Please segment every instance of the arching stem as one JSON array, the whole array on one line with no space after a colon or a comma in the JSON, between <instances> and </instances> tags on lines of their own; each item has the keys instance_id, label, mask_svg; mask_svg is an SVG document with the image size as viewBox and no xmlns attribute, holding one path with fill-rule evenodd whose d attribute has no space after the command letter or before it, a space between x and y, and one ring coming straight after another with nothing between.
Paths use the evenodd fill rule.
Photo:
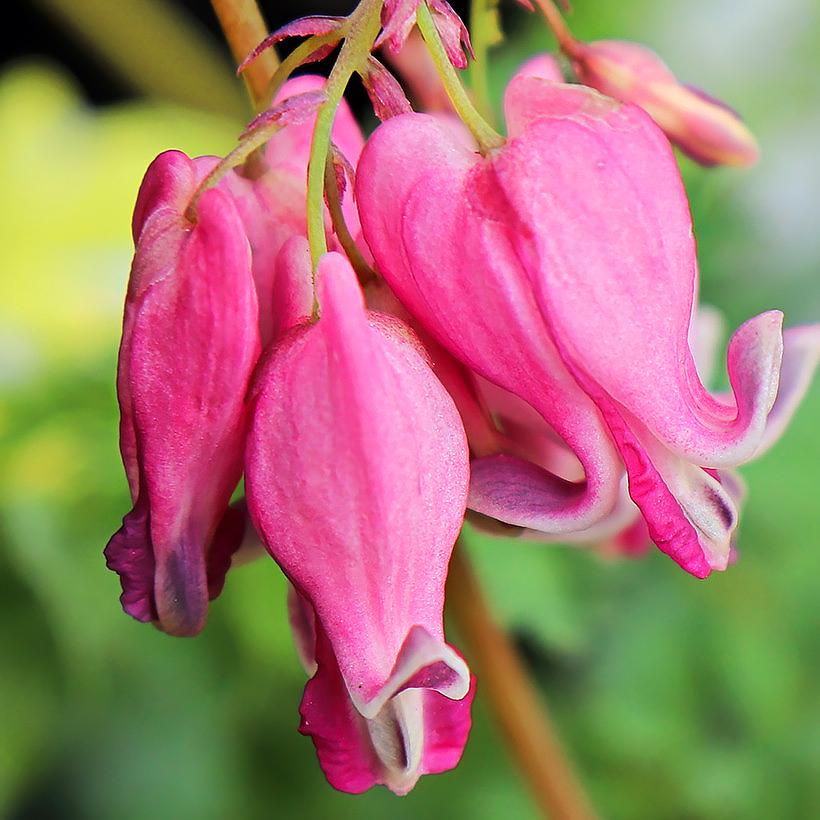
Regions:
<instances>
[{"instance_id":1,"label":"arching stem","mask_svg":"<svg viewBox=\"0 0 820 820\"><path fill-rule=\"evenodd\" d=\"M454 67L447 56L445 49L434 23L432 16L425 2L420 2L416 17L418 27L429 49L446 91L457 113L476 139L482 154L487 154L491 149L501 147L505 141L479 113L466 91Z\"/></svg>"},{"instance_id":2,"label":"arching stem","mask_svg":"<svg viewBox=\"0 0 820 820\"><path fill-rule=\"evenodd\" d=\"M549 718L545 705L532 683L516 650L494 617L466 553L465 544L459 541L451 559L446 596L448 610L465 645L467 658L477 675L479 690L487 700L511 754L545 817L554 820L592 820L596 816L564 751Z\"/></svg>"}]
</instances>

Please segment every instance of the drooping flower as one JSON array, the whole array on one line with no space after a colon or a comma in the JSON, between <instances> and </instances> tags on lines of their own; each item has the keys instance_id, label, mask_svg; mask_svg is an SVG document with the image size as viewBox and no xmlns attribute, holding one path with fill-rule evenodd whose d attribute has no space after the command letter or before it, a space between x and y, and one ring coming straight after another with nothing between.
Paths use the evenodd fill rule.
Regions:
<instances>
[{"instance_id":1,"label":"drooping flower","mask_svg":"<svg viewBox=\"0 0 820 820\"><path fill-rule=\"evenodd\" d=\"M245 397L251 372L260 353L256 301L247 236L233 202L222 190L207 190L198 201L196 225L183 215L200 181L216 159L194 161L177 151L160 154L147 171L135 207L133 230L136 247L126 299L117 384L121 416L121 448L134 506L106 548L107 565L121 575L123 609L140 621L152 621L171 635L195 635L205 623L208 601L220 592L232 553L241 539L244 517L227 508L242 471L243 439L247 424Z\"/></svg>"},{"instance_id":2,"label":"drooping flower","mask_svg":"<svg viewBox=\"0 0 820 820\"><path fill-rule=\"evenodd\" d=\"M649 113L671 140L693 159L706 165L722 164L745 166L757 161L759 153L756 140L737 113L723 103L697 89L679 82L659 56L642 44L615 40L605 40L588 43L576 42L571 56L574 69L581 82L616 99L637 104Z\"/></svg>"},{"instance_id":3,"label":"drooping flower","mask_svg":"<svg viewBox=\"0 0 820 820\"><path fill-rule=\"evenodd\" d=\"M619 103L588 88L519 76L508 86L505 105L510 138L504 146L479 157L428 116L413 114L394 118L378 128L363 152L358 169L357 194L363 233L382 273L405 306L450 352L482 376L527 401L575 454L583 470L582 481L569 481L529 461L505 454L473 460L469 506L502 521L554 533L586 530L613 511L624 464L631 496L644 516L653 542L698 577L726 566L737 516L733 491L722 482L718 469L746 462L783 427L803 392L820 353L820 327L800 328L781 334L782 315L775 310L750 320L737 331L729 345L728 366L733 395L721 399L709 394L700 382L687 339L697 287L695 249L687 201L670 145L656 124L638 107Z\"/></svg>"},{"instance_id":4,"label":"drooping flower","mask_svg":"<svg viewBox=\"0 0 820 820\"><path fill-rule=\"evenodd\" d=\"M249 509L261 537L298 592L297 643L313 674L302 703L302 731L312 736L327 778L338 789L357 793L381 782L400 794L409 790L421 774L450 768L459 760L469 726L470 674L462 658L444 642L442 616L444 585L449 558L464 515L469 472L464 432L452 401L435 377L411 332L396 319L365 310L362 294L348 261L334 252L323 256L317 270L319 320L304 322L304 299L292 297L292 319L282 321L282 335L258 377L246 458L246 487ZM277 289L303 295L304 288L287 285L286 277L311 275L306 256L292 240L277 272Z\"/></svg>"}]
</instances>

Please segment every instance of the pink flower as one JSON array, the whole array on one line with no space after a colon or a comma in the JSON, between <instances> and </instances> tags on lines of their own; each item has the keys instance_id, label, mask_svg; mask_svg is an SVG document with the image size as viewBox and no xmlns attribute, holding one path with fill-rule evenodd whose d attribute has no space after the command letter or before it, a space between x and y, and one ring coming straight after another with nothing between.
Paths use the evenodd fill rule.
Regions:
<instances>
[{"instance_id":1,"label":"pink flower","mask_svg":"<svg viewBox=\"0 0 820 820\"><path fill-rule=\"evenodd\" d=\"M718 470L748 461L780 432L801 397L820 354L820 326L781 333L782 314L774 310L749 321L736 332L728 349L731 396L714 397L700 384L687 337L697 288L695 249L688 206L673 153L661 131L641 109L602 96L589 89L518 76L506 91L509 142L481 158L428 116L413 114L394 118L376 129L360 159L356 191L364 236L383 275L406 307L451 353L482 376L527 401L575 454L584 478L570 481L526 459L503 454L473 460L469 506L499 520L556 534L588 529L609 515L617 503L620 478L625 466L632 498L640 508L653 541L689 572L701 577L727 565L737 514L732 488L725 486Z\"/></svg>"},{"instance_id":2,"label":"pink flower","mask_svg":"<svg viewBox=\"0 0 820 820\"><path fill-rule=\"evenodd\" d=\"M232 551L239 545L244 521L227 508L242 471L243 440L247 419L245 393L260 350L256 302L247 237L233 201L221 190L208 190L199 200L195 226L182 216L199 182L216 160L193 161L177 151L160 154L148 169L137 200L133 227L136 249L127 292L117 383L121 415L121 448L134 506L106 548L107 565L121 575L123 609L138 620L152 621L171 635L194 635L204 626L209 599L220 593Z\"/></svg>"},{"instance_id":3,"label":"pink flower","mask_svg":"<svg viewBox=\"0 0 820 820\"><path fill-rule=\"evenodd\" d=\"M453 403L431 371L414 336L398 319L365 310L362 294L349 263L339 254L324 255L317 269L319 320L298 324L304 313L304 288L285 281L310 275L294 240L277 274L277 288L292 295L292 317L281 324L284 334L259 375L246 458L246 485L249 508L259 534L300 595L294 620L300 652L315 675L307 685L302 706L302 731L312 736L329 782L343 791L360 792L379 782L402 794L410 789L421 774L451 768L459 760L469 727L470 674L462 658L444 642L442 619L444 585L449 558L463 519L469 474L465 436Z\"/></svg>"},{"instance_id":4,"label":"pink flower","mask_svg":"<svg viewBox=\"0 0 820 820\"><path fill-rule=\"evenodd\" d=\"M589 43L575 42L572 55L572 63L580 81L618 100L634 103L644 108L676 145L689 156L705 165L722 164L742 166L756 162L759 148L754 137L738 115L726 105L703 92L679 82L659 56L643 45L626 41L606 40Z\"/></svg>"}]
</instances>

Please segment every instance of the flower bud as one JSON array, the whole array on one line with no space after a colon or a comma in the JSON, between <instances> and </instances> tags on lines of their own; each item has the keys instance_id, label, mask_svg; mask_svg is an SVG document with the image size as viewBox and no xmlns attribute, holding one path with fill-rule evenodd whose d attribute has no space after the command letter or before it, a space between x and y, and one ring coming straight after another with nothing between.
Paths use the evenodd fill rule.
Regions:
<instances>
[{"instance_id":1,"label":"flower bud","mask_svg":"<svg viewBox=\"0 0 820 820\"><path fill-rule=\"evenodd\" d=\"M573 66L581 82L615 99L636 104L645 109L667 135L685 154L704 165L724 164L738 166L750 165L756 161L759 153L756 140L739 116L729 107L701 91L680 83L665 64L654 52L642 45L625 41L605 40L586 44L578 43L573 55Z\"/></svg>"}]
</instances>

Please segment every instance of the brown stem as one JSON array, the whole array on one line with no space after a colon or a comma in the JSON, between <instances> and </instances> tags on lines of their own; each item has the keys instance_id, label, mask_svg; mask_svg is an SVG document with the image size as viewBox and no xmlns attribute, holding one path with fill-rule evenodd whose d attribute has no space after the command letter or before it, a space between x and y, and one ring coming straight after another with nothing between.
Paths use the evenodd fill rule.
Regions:
<instances>
[{"instance_id":1,"label":"brown stem","mask_svg":"<svg viewBox=\"0 0 820 820\"><path fill-rule=\"evenodd\" d=\"M234 58L239 65L268 34L268 30L257 4L256 0L210 0ZM242 75L254 106L258 108L260 101L264 99L269 84L278 64L278 58L273 48L269 48L262 53L244 70Z\"/></svg>"},{"instance_id":2,"label":"brown stem","mask_svg":"<svg viewBox=\"0 0 820 820\"><path fill-rule=\"evenodd\" d=\"M579 56L579 46L578 41L574 38L564 20L562 15L551 0L535 0L536 5L540 8L547 22L552 30L561 49L568 57L573 58Z\"/></svg>"},{"instance_id":3,"label":"brown stem","mask_svg":"<svg viewBox=\"0 0 820 820\"><path fill-rule=\"evenodd\" d=\"M556 820L592 820L596 816L563 749L547 713L545 705L535 689L518 654L506 634L495 621L475 573L470 564L463 543L458 543L451 561L447 589L448 611L454 616L457 629L466 646L466 653L477 675L479 688L488 701L511 754L528 783L544 816Z\"/></svg>"}]
</instances>

